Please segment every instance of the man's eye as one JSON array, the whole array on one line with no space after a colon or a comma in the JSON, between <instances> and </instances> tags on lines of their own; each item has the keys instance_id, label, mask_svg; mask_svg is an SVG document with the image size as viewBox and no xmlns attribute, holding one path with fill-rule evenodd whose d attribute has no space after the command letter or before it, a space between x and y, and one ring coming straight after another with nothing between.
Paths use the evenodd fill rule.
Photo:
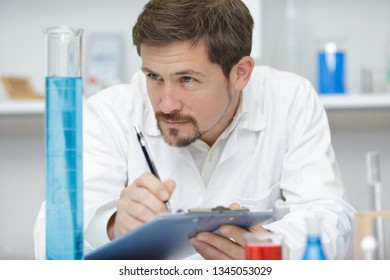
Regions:
<instances>
[{"instance_id":1,"label":"man's eye","mask_svg":"<svg viewBox=\"0 0 390 280\"><path fill-rule=\"evenodd\" d=\"M183 78L182 76L182 81L185 83L189 83L193 81L194 81L194 79L190 77L186 76L184 76Z\"/></svg>"},{"instance_id":2,"label":"man's eye","mask_svg":"<svg viewBox=\"0 0 390 280\"><path fill-rule=\"evenodd\" d=\"M161 78L156 74L151 73L147 75L149 76L149 78L153 80L161 80Z\"/></svg>"}]
</instances>

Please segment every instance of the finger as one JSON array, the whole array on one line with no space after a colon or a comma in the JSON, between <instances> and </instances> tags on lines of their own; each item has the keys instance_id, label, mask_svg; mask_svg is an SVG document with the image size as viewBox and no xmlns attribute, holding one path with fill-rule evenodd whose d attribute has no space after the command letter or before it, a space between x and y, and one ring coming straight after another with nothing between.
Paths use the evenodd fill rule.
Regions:
<instances>
[{"instance_id":1,"label":"finger","mask_svg":"<svg viewBox=\"0 0 390 280\"><path fill-rule=\"evenodd\" d=\"M249 230L244 229L237 226L231 225L224 225L220 227L220 232L225 236L234 240L239 244L244 247L245 247L245 239L244 235L249 232L269 232L268 230L259 225L254 226L250 228L249 229Z\"/></svg>"},{"instance_id":2,"label":"finger","mask_svg":"<svg viewBox=\"0 0 390 280\"><path fill-rule=\"evenodd\" d=\"M125 215L132 217L137 220L144 223L149 221L154 218L156 214L151 208L144 205L140 203L133 201L129 199L121 199L118 203L118 212Z\"/></svg>"},{"instance_id":3,"label":"finger","mask_svg":"<svg viewBox=\"0 0 390 280\"><path fill-rule=\"evenodd\" d=\"M245 233L248 233L248 230L241 228L237 226L231 225L224 225L219 228L220 232L226 237L230 239L232 239L236 242L242 247L246 246L245 245L245 241L244 237Z\"/></svg>"},{"instance_id":4,"label":"finger","mask_svg":"<svg viewBox=\"0 0 390 280\"><path fill-rule=\"evenodd\" d=\"M170 195L169 191L167 188L157 177L150 173L145 173L139 177L139 178L133 183L140 187L144 188L148 190L155 195L155 197L159 198L161 201L165 201L169 199Z\"/></svg>"},{"instance_id":5,"label":"finger","mask_svg":"<svg viewBox=\"0 0 390 280\"><path fill-rule=\"evenodd\" d=\"M204 259L209 260L231 260L231 259L228 255L214 247L207 242L201 240L196 237L190 239L190 243L194 246L195 249Z\"/></svg>"},{"instance_id":6,"label":"finger","mask_svg":"<svg viewBox=\"0 0 390 280\"><path fill-rule=\"evenodd\" d=\"M138 206L143 206L153 213L155 215L157 214L165 211L165 206L164 201L157 197L147 189L140 187L136 187L132 189L134 190L129 190L128 196L129 202L133 208L133 206L135 206L140 205Z\"/></svg>"},{"instance_id":7,"label":"finger","mask_svg":"<svg viewBox=\"0 0 390 280\"><path fill-rule=\"evenodd\" d=\"M133 230L154 218L156 215L152 210L144 205L134 201L127 199L122 198L118 203L117 211L115 221L114 229L114 233L115 237L120 236L128 232Z\"/></svg>"},{"instance_id":8,"label":"finger","mask_svg":"<svg viewBox=\"0 0 390 280\"><path fill-rule=\"evenodd\" d=\"M154 189L159 188L154 185L163 185L159 180L152 175L150 176L144 176L144 175L137 179L134 183L128 187L122 190L120 197L120 201L125 201L125 204L130 203L132 207L137 204L143 205L155 214L166 211L164 201L161 197L155 196L157 195L150 190L154 188ZM164 185L160 188L165 188ZM169 194L166 195L169 197Z\"/></svg>"},{"instance_id":9,"label":"finger","mask_svg":"<svg viewBox=\"0 0 390 280\"><path fill-rule=\"evenodd\" d=\"M210 259L244 259L245 255L244 249L241 245L222 236L221 235L207 232L202 232L196 236L196 240L200 243L194 244L199 246L194 248L198 249L196 250L201 253L201 255Z\"/></svg>"},{"instance_id":10,"label":"finger","mask_svg":"<svg viewBox=\"0 0 390 280\"><path fill-rule=\"evenodd\" d=\"M250 228L249 227L249 231L254 233L259 232L266 232L270 233L271 231L265 228L260 225L255 225L257 226L254 226Z\"/></svg>"},{"instance_id":11,"label":"finger","mask_svg":"<svg viewBox=\"0 0 390 280\"><path fill-rule=\"evenodd\" d=\"M163 183L168 191L169 193L170 198L176 186L175 182L171 180L167 180L163 182ZM171 206L169 202L169 198L166 202L165 200L166 210L167 211L171 211L171 209L172 211Z\"/></svg>"},{"instance_id":12,"label":"finger","mask_svg":"<svg viewBox=\"0 0 390 280\"><path fill-rule=\"evenodd\" d=\"M115 237L117 237L135 229L141 225L155 217L155 213L148 208L141 204L133 201L129 199L125 198L121 194L121 198L118 203L117 209L114 226L114 233Z\"/></svg>"}]
</instances>

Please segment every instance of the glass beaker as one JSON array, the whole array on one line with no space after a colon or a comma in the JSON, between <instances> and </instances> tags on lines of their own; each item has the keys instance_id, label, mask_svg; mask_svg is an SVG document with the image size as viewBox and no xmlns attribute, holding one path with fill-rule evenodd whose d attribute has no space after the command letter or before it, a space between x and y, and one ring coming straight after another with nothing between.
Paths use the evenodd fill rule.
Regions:
<instances>
[{"instance_id":1,"label":"glass beaker","mask_svg":"<svg viewBox=\"0 0 390 280\"><path fill-rule=\"evenodd\" d=\"M82 93L81 60L83 30L77 30L67 27L52 27L44 30L46 45L46 57L47 69L45 107L45 138L46 170L46 259L83 259L83 197L82 174Z\"/></svg>"},{"instance_id":2,"label":"glass beaker","mask_svg":"<svg viewBox=\"0 0 390 280\"><path fill-rule=\"evenodd\" d=\"M282 260L282 245L283 239L282 235L276 233L266 232L249 232L244 234L245 244L245 260Z\"/></svg>"}]
</instances>

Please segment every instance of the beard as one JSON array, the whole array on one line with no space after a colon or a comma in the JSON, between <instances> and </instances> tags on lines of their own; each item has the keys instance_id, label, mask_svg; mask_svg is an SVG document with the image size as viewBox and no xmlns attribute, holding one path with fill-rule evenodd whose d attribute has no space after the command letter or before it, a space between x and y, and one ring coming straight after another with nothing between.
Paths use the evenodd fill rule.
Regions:
<instances>
[{"instance_id":1,"label":"beard","mask_svg":"<svg viewBox=\"0 0 390 280\"><path fill-rule=\"evenodd\" d=\"M227 113L229 109L233 99L233 90L228 87L226 88L227 92L228 100L226 107L218 120L206 130L201 130L199 127L196 119L190 115L182 115L177 112L173 112L169 114L166 114L160 111L156 112L155 115L157 122L157 126L163 137L165 142L169 145L175 147L184 147L188 146L193 143L218 125L223 119ZM184 136L180 135L180 130L175 128L170 128L166 131L162 130L161 123L163 121L171 121L173 122L178 121L187 122L187 125L191 125L190 133Z\"/></svg>"},{"instance_id":2,"label":"beard","mask_svg":"<svg viewBox=\"0 0 390 280\"><path fill-rule=\"evenodd\" d=\"M178 147L184 147L188 146L194 142L202 137L207 131L201 131L198 126L196 119L189 115L181 115L175 112L170 114L166 114L162 112L156 112L155 115L157 122L157 126L161 133L163 137L165 142L171 146ZM188 123L191 127L191 132L186 136L181 136L179 129L174 128L170 128L165 132L161 127L161 121L183 121Z\"/></svg>"}]
</instances>

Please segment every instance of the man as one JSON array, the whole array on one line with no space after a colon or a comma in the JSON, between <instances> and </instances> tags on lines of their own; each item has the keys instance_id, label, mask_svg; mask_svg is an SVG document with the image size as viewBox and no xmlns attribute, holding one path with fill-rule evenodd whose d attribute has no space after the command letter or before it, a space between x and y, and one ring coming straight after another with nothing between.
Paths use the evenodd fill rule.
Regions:
<instances>
[{"instance_id":1,"label":"man","mask_svg":"<svg viewBox=\"0 0 390 280\"><path fill-rule=\"evenodd\" d=\"M246 6L239 0L151 0L146 4L133 29L133 40L142 61L142 72L135 75L130 85L119 85L106 89L88 100L84 115L85 236L87 248L94 249L148 222L158 214L168 211L165 203L168 199L173 210L214 206L248 207L252 210L274 209L276 221L267 225L253 227L251 231L272 231L282 234L291 259L300 259L305 246L306 233L305 216L314 213L322 219L323 242L329 258L344 258L351 235L351 221L354 209L347 203L330 140L330 134L325 112L312 86L303 78L266 67L254 67L254 61L250 56L252 40L253 20ZM221 235L204 232L189 240L196 250L204 259L244 259L243 235L247 230L238 227L226 225L220 228ZM162 181L150 173L134 131L134 125L138 125L144 133Z\"/></svg>"}]
</instances>

